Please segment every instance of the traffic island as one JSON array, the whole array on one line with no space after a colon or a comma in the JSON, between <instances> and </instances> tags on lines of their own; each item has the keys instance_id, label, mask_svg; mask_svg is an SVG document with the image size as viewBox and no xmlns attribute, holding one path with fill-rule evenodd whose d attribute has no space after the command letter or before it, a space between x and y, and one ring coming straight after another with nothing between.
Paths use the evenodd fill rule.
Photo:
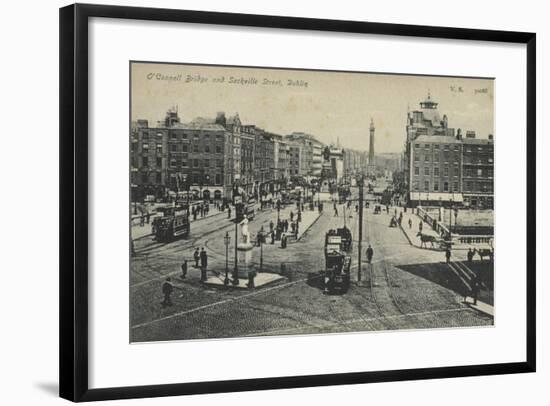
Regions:
<instances>
[{"instance_id":1,"label":"traffic island","mask_svg":"<svg viewBox=\"0 0 550 406\"><path fill-rule=\"evenodd\" d=\"M224 284L224 274L221 274L217 276L211 276L207 278L203 285L212 287L223 288L249 289L248 284L248 278L239 275L239 284L233 284L232 281L227 285ZM279 281L286 280L285 277L278 274L272 273L257 273L254 279L254 284L256 289L272 284Z\"/></svg>"}]
</instances>

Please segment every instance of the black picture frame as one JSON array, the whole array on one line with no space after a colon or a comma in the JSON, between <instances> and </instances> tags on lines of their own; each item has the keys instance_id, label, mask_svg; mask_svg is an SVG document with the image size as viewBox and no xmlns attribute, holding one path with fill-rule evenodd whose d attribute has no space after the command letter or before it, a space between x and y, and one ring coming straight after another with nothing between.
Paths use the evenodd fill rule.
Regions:
<instances>
[{"instance_id":1,"label":"black picture frame","mask_svg":"<svg viewBox=\"0 0 550 406\"><path fill-rule=\"evenodd\" d=\"M166 396L349 384L533 372L536 368L536 179L535 143L536 130L536 33L500 31L318 19L195 11L82 4L74 4L60 9L60 272L60 397L77 402ZM527 278L526 353L524 362L382 371L299 376L284 376L253 379L90 389L88 383L88 161L88 20L92 17L257 27L402 36L525 44L527 51L527 123L527 223L526 260Z\"/></svg>"}]
</instances>

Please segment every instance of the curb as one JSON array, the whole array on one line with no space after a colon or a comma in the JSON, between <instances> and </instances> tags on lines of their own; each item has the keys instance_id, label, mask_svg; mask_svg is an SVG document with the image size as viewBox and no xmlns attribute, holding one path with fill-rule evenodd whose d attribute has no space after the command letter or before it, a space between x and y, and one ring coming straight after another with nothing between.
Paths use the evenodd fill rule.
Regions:
<instances>
[{"instance_id":1,"label":"curb","mask_svg":"<svg viewBox=\"0 0 550 406\"><path fill-rule=\"evenodd\" d=\"M319 214L313 222L301 233L300 237L296 239L296 242L300 241L301 239L307 232L319 219L322 215L322 213L319 213Z\"/></svg>"}]
</instances>

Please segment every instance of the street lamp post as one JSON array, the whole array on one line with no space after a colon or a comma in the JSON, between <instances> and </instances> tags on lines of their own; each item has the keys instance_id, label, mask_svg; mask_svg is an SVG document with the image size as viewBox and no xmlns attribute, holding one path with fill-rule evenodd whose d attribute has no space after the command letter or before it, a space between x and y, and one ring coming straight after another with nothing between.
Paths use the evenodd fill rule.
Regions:
<instances>
[{"instance_id":1,"label":"street lamp post","mask_svg":"<svg viewBox=\"0 0 550 406\"><path fill-rule=\"evenodd\" d=\"M263 225L262 225L259 232L260 236L258 240L259 240L260 248L260 267L259 272L261 273L263 270L263 246L264 230Z\"/></svg>"},{"instance_id":2,"label":"street lamp post","mask_svg":"<svg viewBox=\"0 0 550 406\"><path fill-rule=\"evenodd\" d=\"M237 214L235 211L235 227L234 254L234 264L233 277L232 284L236 286L237 285L239 285L238 270L238 252L237 248L238 236L238 227ZM237 185L238 184L234 183L233 188L233 200L235 204L235 192ZM235 210L236 212L236 208L235 206Z\"/></svg>"},{"instance_id":3,"label":"street lamp post","mask_svg":"<svg viewBox=\"0 0 550 406\"><path fill-rule=\"evenodd\" d=\"M226 249L226 255L225 274L224 285L226 286L228 285L230 281L228 275L228 249L230 242L230 237L228 232L226 232L226 234L224 238L224 242Z\"/></svg>"}]
</instances>

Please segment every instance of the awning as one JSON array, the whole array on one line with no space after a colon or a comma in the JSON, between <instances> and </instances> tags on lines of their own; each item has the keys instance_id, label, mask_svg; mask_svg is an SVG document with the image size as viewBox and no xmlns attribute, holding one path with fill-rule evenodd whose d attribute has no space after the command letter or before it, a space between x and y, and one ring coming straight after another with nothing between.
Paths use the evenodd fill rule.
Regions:
<instances>
[{"instance_id":1,"label":"awning","mask_svg":"<svg viewBox=\"0 0 550 406\"><path fill-rule=\"evenodd\" d=\"M463 193L449 193L427 192L410 192L410 201L441 201L443 202L448 201L459 202L463 202Z\"/></svg>"}]
</instances>

